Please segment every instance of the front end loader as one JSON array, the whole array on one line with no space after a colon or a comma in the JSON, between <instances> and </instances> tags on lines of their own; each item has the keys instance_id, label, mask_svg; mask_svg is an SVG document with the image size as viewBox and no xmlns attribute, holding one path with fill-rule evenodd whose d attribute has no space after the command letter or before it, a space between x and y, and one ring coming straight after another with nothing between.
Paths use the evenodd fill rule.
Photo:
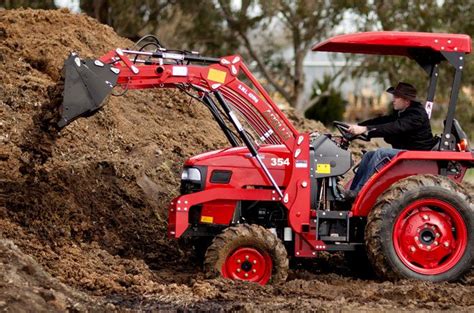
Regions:
<instances>
[{"instance_id":1,"label":"front end loader","mask_svg":"<svg viewBox=\"0 0 474 313\"><path fill-rule=\"evenodd\" d=\"M474 256L474 208L471 197L459 184L468 169L474 166L474 153L469 149L468 139L454 116L464 59L471 50L471 39L467 35L391 32L370 32L335 37L314 46L313 50L403 56L414 60L424 68L430 76L426 106L432 108L440 64L446 61L456 69L444 131L437 146L431 151L403 151L383 165L364 186L353 203L346 203L339 181L354 165L349 147L352 140L366 138L349 134L345 123L336 122L340 135L299 132L275 104L237 54L220 58L204 57L196 52L165 50L156 38L151 35L153 51L116 49L95 60L84 60L72 53L65 63L65 89L59 126L64 127L81 116L90 116L102 107L112 89L177 88L206 105L229 142L229 146L189 158L183 166L180 194L169 204L168 233L170 238L191 238L204 257L204 268L208 275L261 283L286 281L289 258L314 258L322 251L366 252L376 272L385 279L413 278L431 281L455 281L471 268Z\"/></svg>"}]
</instances>

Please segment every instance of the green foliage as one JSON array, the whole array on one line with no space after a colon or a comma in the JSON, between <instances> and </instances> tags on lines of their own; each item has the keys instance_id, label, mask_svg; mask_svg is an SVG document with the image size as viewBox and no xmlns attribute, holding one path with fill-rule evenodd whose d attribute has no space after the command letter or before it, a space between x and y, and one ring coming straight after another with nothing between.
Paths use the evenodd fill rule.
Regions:
<instances>
[{"instance_id":1,"label":"green foliage","mask_svg":"<svg viewBox=\"0 0 474 313\"><path fill-rule=\"evenodd\" d=\"M185 0L177 1L177 5L184 15L189 18L189 23L188 27L183 28L181 23L175 33L177 42L171 43L177 47L184 47L190 50L197 50L210 55L219 56L231 54L235 54L241 44L236 40L234 35L227 31L226 25L221 13L216 7L215 1L209 0L199 1L199 6L194 2Z\"/></svg>"},{"instance_id":2,"label":"green foliage","mask_svg":"<svg viewBox=\"0 0 474 313\"><path fill-rule=\"evenodd\" d=\"M411 0L379 1L375 0L368 2L354 1L353 12L359 15L360 30L382 30L413 31L469 34L471 37L474 33L474 1L446 0L442 1L434 0ZM428 83L426 74L414 61L407 58L395 57L368 56L363 58L363 63L352 73L356 77L362 77L368 75L376 75L382 84L394 84L400 80L409 82L416 86L419 92L419 98L426 94ZM447 109L453 77L453 68L445 62L440 69L437 92L435 99L436 117L444 119ZM473 100L468 94L461 90L456 111L456 116L465 130L473 136L472 127L474 119ZM474 82L474 57L467 55L463 71L462 85L469 88L472 96Z\"/></svg>"},{"instance_id":3,"label":"green foliage","mask_svg":"<svg viewBox=\"0 0 474 313\"><path fill-rule=\"evenodd\" d=\"M328 36L336 25L342 20L344 11L349 5L347 1L306 0L295 1L289 0L250 0L242 1L242 5L238 8L232 8L236 1L228 0L218 0L220 7L229 29L245 49L246 54L256 63L253 69L258 71L268 83L266 87L270 86L272 90L278 92L290 105L298 108L302 107L302 95L304 88L304 80L303 61L311 46L315 41L319 41ZM262 40L266 44L258 45L258 39ZM254 33L258 32L258 36Z\"/></svg>"},{"instance_id":4,"label":"green foliage","mask_svg":"<svg viewBox=\"0 0 474 313\"><path fill-rule=\"evenodd\" d=\"M166 8L171 5L175 1L165 0L145 0L140 2L128 0L123 1L115 0L80 0L80 7L82 11L95 18L102 23L112 26L116 32L122 36L132 39L136 39L148 31L154 34L160 21L166 14Z\"/></svg>"},{"instance_id":5,"label":"green foliage","mask_svg":"<svg viewBox=\"0 0 474 313\"><path fill-rule=\"evenodd\" d=\"M191 50L195 50L216 55L223 55L235 48L239 45L225 29L223 18L219 13L213 0L201 0L197 3L185 0L150 0L142 1L138 4L134 1L125 1L111 0L107 1L81 0L80 5L82 11L102 22L112 26L117 33L134 41L146 34L156 34L165 47Z\"/></svg>"},{"instance_id":6,"label":"green foliage","mask_svg":"<svg viewBox=\"0 0 474 313\"><path fill-rule=\"evenodd\" d=\"M466 133L469 138L471 146L474 148L474 143L472 142L474 139L474 110L473 99L467 95L465 93L461 92L458 100L456 112L456 119L460 122L461 126Z\"/></svg>"},{"instance_id":7,"label":"green foliage","mask_svg":"<svg viewBox=\"0 0 474 313\"><path fill-rule=\"evenodd\" d=\"M313 86L311 98L311 104L304 114L306 118L316 120L321 122L326 126L332 125L332 122L336 120L342 120L347 101L343 99L341 92L336 90L332 85L335 79L336 78L326 74L321 81L316 81Z\"/></svg>"},{"instance_id":8,"label":"green foliage","mask_svg":"<svg viewBox=\"0 0 474 313\"><path fill-rule=\"evenodd\" d=\"M134 1L103 0L99 1L89 0L80 0L81 10L103 22L110 25L121 35L134 40L148 33L157 35L166 47L173 48L195 50L216 55L242 54L254 71L259 72L267 88L280 94L289 103L294 106L301 103L304 83L303 60L313 43L326 37L342 19L346 1L306 0L297 1L283 0L270 1L266 0L202 0L195 2L184 0L145 0L138 4Z\"/></svg>"},{"instance_id":9,"label":"green foliage","mask_svg":"<svg viewBox=\"0 0 474 313\"><path fill-rule=\"evenodd\" d=\"M80 8L87 14L112 27L121 35L135 40L146 34L156 34L166 47L193 50L216 56L240 53L268 90L279 93L289 104L298 108L303 106L301 102L304 84L303 60L314 42L328 38L347 14L354 17L354 25L358 31L377 30L444 32L474 34L474 0L404 0L384 1L376 0L366 1L344 0L337 1L317 0L202 0L195 2L187 0L146 0L140 1L122 0L80 0ZM356 67L353 73L354 77L376 76L382 85L396 84L400 79L416 85L420 95L426 94L427 83L426 74L410 59L399 57L364 56L361 66ZM440 73L435 101L444 111L435 113L440 116L445 114L452 80L452 70L445 66ZM473 119L472 100L467 94L461 94L456 117L466 129L471 128ZM21 0L7 1L0 5L6 8L26 7L41 8L55 8L54 0L39 0L35 1ZM472 89L474 85L474 57L467 55L462 84Z\"/></svg>"}]
</instances>

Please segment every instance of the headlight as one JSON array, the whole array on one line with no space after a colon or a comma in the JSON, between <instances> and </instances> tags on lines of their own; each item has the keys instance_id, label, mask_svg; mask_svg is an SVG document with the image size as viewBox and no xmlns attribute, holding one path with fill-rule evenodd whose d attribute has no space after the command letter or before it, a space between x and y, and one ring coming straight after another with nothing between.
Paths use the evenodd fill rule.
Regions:
<instances>
[{"instance_id":1,"label":"headlight","mask_svg":"<svg viewBox=\"0 0 474 313\"><path fill-rule=\"evenodd\" d=\"M196 168L184 168L181 177L182 180L201 181L201 172Z\"/></svg>"}]
</instances>

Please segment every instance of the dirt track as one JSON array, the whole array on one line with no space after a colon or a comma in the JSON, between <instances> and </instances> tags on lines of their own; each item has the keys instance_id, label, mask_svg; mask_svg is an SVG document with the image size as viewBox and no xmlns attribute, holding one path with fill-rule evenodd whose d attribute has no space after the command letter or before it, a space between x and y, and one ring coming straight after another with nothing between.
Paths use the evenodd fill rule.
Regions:
<instances>
[{"instance_id":1,"label":"dirt track","mask_svg":"<svg viewBox=\"0 0 474 313\"><path fill-rule=\"evenodd\" d=\"M177 194L180 168L186 157L205 151L225 146L225 140L204 107L175 91L154 90L129 92L123 97L112 97L102 111L91 118L78 120L59 133L47 123L58 100L57 86L63 61L71 50L85 57L98 56L115 47L130 47L132 43L116 35L112 29L82 15L73 15L66 11L0 10L0 201L0 308L47 310L129 309L133 310L164 308L226 309L347 310L358 309L378 311L382 309L443 310L470 311L474 310L474 284L472 280L462 284L433 284L417 282L402 282L394 283L354 278L338 254L291 271L288 282L280 286L261 286L221 280L207 280L185 246L179 246L166 238L166 203ZM300 129L318 129L321 125L295 118Z\"/></svg>"}]
</instances>

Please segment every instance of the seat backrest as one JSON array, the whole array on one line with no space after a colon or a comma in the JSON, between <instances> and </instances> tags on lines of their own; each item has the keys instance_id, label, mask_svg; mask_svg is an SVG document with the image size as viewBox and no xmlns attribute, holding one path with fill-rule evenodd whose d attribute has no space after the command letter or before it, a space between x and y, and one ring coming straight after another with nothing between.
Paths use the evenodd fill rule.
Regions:
<instances>
[{"instance_id":1,"label":"seat backrest","mask_svg":"<svg viewBox=\"0 0 474 313\"><path fill-rule=\"evenodd\" d=\"M459 122L455 119L453 121L453 125L451 133L455 136L457 142L459 142L463 139L468 139L466 134L463 130Z\"/></svg>"},{"instance_id":2,"label":"seat backrest","mask_svg":"<svg viewBox=\"0 0 474 313\"><path fill-rule=\"evenodd\" d=\"M453 126L452 124L451 134L454 136L456 144L460 144L461 141L466 141L464 142L468 143L468 139L466 134L462 128L459 122L455 119L453 119ZM434 151L440 150L441 138L440 136L436 135L435 137L436 143L431 150ZM447 120L443 120L443 125L445 125ZM465 147L466 151L469 150L469 147Z\"/></svg>"}]
</instances>

